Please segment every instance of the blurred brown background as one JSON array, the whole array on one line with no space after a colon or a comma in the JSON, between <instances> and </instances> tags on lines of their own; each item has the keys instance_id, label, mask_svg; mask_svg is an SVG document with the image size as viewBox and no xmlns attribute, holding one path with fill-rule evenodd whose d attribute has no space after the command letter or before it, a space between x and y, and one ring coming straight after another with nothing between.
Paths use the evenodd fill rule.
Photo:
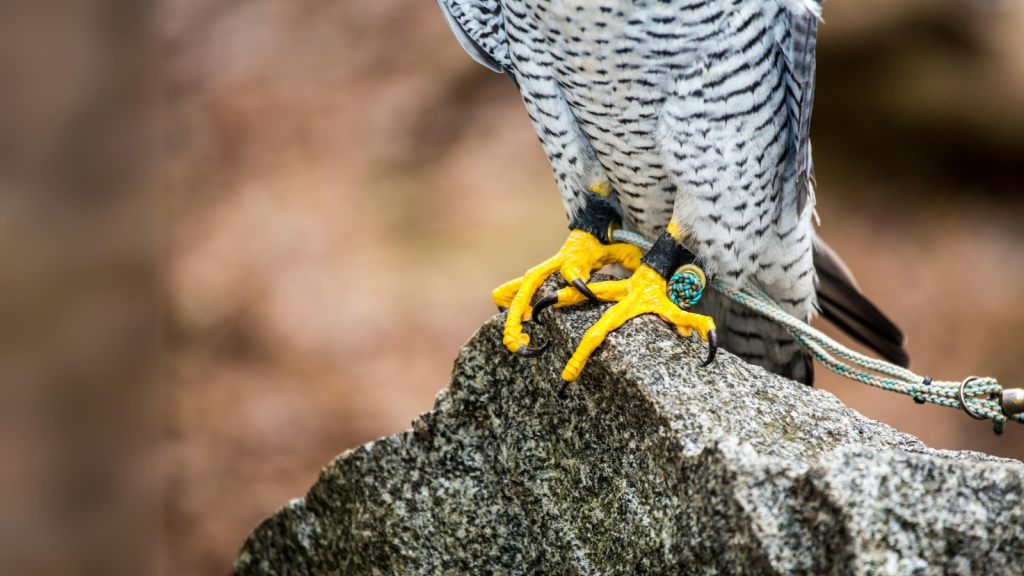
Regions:
<instances>
[{"instance_id":1,"label":"blurred brown background","mask_svg":"<svg viewBox=\"0 0 1024 576\"><path fill-rule=\"evenodd\" d=\"M432 1L212 0L30 2L0 19L0 69L0 172L4 295L0 309L3 457L23 463L1 473L0 573L225 575L249 529L289 499L304 493L325 463L344 450L406 428L445 384L457 349L494 311L489 290L554 253L566 235L566 222L547 163L511 82L477 65L460 50ZM828 0L819 43L819 79L813 130L822 236L846 258L866 292L906 330L917 370L944 379L990 374L1010 386L1024 385L1024 93L1024 3L1013 0ZM1024 459L1024 427L1009 426L1003 437L960 413L864 387L819 371L819 384L862 412L922 438L930 445Z\"/></svg>"},{"instance_id":2,"label":"blurred brown background","mask_svg":"<svg viewBox=\"0 0 1024 576\"><path fill-rule=\"evenodd\" d=\"M60 574L135 575L156 572L160 538L160 320L159 316L160 270L157 162L158 39L152 3L135 0L15 0L0 3L0 463L0 575Z\"/></svg>"}]
</instances>

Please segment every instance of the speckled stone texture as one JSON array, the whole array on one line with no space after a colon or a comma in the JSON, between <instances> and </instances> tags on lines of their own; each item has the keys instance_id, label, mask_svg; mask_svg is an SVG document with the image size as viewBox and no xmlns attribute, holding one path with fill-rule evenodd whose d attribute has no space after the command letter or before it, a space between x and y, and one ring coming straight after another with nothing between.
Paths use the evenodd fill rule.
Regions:
<instances>
[{"instance_id":1,"label":"speckled stone texture","mask_svg":"<svg viewBox=\"0 0 1024 576\"><path fill-rule=\"evenodd\" d=\"M600 347L565 400L557 397L561 370L575 344L604 307L589 304L547 312L548 326L527 324L535 339L552 339L551 349L539 359L523 359L509 353L501 343L502 314L485 324L460 351L449 387L438 394L435 410L419 417L410 430L344 453L324 469L314 487L253 530L237 559L234 574L505 574L542 573L581 574L640 573L721 574L1024 574L1024 464L973 453L931 450L916 439L845 408L834 396L769 374L725 353L709 368L700 367L707 346L696 338L683 339L657 317L632 319ZM878 391L879 402L908 402L912 400Z\"/></svg>"}]
</instances>

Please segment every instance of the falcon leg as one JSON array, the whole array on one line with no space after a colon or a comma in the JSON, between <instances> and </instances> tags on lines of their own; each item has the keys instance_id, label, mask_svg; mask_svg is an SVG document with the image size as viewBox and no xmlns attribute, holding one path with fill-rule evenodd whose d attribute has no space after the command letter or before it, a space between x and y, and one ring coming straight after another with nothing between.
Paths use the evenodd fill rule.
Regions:
<instances>
[{"instance_id":1,"label":"falcon leg","mask_svg":"<svg viewBox=\"0 0 1024 576\"><path fill-rule=\"evenodd\" d=\"M665 232L643 259L631 278L625 280L601 282L590 285L591 290L599 299L619 302L605 312L601 319L586 332L579 345L563 371L562 378L566 384L576 380L593 351L603 342L608 333L618 328L628 320L641 314L652 313L675 325L682 336L690 336L695 329L703 340L709 344L709 351L705 366L713 362L717 349L717 335L714 321L709 317L687 312L675 305L667 295L667 280L678 267L694 262L693 256L680 245L671 234ZM544 308L551 305L558 307L574 304L583 300L576 291L567 288L560 291L553 297L547 297L538 303L535 316Z\"/></svg>"},{"instance_id":2,"label":"falcon leg","mask_svg":"<svg viewBox=\"0 0 1024 576\"><path fill-rule=\"evenodd\" d=\"M561 292L572 292L574 301L581 301L585 298L598 299L586 284L593 272L608 264L619 263L631 271L639 267L642 254L638 248L629 244L611 243L611 230L618 225L618 214L609 202L594 195L582 212L570 225L571 233L560 251L553 257L531 269L522 277L511 281L495 289L492 294L496 306L508 309L503 339L503 343L513 352L526 357L537 356L547 346L529 347L530 337L522 331L522 321L534 316L530 303L537 290L548 277L559 271L572 286Z\"/></svg>"}]
</instances>

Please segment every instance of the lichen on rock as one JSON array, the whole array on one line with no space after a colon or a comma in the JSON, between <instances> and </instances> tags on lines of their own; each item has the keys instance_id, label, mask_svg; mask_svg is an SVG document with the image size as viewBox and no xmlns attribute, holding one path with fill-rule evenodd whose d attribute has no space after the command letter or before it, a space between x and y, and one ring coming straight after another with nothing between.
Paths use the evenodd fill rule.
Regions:
<instances>
[{"instance_id":1,"label":"lichen on rock","mask_svg":"<svg viewBox=\"0 0 1024 576\"><path fill-rule=\"evenodd\" d=\"M344 453L326 467L306 497L294 500L252 531L236 562L234 574L622 573L751 574L1022 574L1024 563L1024 464L974 453L931 450L916 439L847 409L831 394L780 378L724 352L710 368L700 367L707 346L696 337L684 339L658 318L642 317L626 323L598 349L565 399L559 397L560 371L587 327L597 320L603 307L588 304L547 314L548 325L528 327L535 338L553 341L547 353L538 359L517 358L502 345L502 314L487 322L459 352L449 387L439 392L435 409L414 421L412 429Z\"/></svg>"}]
</instances>

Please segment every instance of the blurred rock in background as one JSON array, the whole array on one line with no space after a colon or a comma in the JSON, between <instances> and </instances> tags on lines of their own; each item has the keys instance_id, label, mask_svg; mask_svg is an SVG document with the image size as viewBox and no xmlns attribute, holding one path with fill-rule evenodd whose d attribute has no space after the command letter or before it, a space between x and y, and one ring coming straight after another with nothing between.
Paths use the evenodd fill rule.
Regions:
<instances>
[{"instance_id":1,"label":"blurred rock in background","mask_svg":"<svg viewBox=\"0 0 1024 576\"><path fill-rule=\"evenodd\" d=\"M404 429L445 384L457 349L494 311L489 291L555 252L567 231L552 175L516 91L507 79L472 62L454 41L433 2L378 0L373 2L167 1L164 11L166 314L168 371L165 385L168 465L164 552L167 574L224 574L248 529L288 499L303 493L326 462L346 448ZM907 331L916 369L948 380L987 373L1009 384L1024 384L1024 366L1018 351L1024 339L1024 231L1019 222L1024 181L1024 9L1019 2L867 0L827 3L819 47L819 82L813 129L822 235L848 260L866 292ZM920 437L933 446L1024 458L1024 430L1010 429L1001 438L966 415L861 386L819 371L819 382L854 408Z\"/></svg>"}]
</instances>

